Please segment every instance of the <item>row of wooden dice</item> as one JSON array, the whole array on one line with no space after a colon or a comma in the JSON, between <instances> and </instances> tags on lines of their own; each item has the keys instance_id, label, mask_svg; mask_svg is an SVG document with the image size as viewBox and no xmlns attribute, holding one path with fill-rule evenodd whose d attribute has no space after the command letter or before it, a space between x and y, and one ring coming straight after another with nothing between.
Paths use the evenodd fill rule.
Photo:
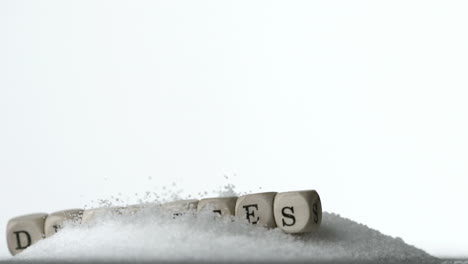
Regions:
<instances>
[{"instance_id":1,"label":"row of wooden dice","mask_svg":"<svg viewBox=\"0 0 468 264\"><path fill-rule=\"evenodd\" d=\"M221 215L234 215L250 223L270 228L278 227L288 233L304 233L312 231L320 226L322 214L321 200L316 190L305 190L279 193L273 192L256 193L235 197L206 198L199 200L185 200L155 205L169 211L176 216L192 211L210 210ZM80 209L74 209L61 211L50 214L40 213L21 216L11 219L7 226L7 237L8 247L12 255L16 255L42 238L50 237L59 230L65 221L77 221L83 224L91 222L102 214L111 212L121 214L132 214L149 205L133 205L125 207L107 207L84 210Z\"/></svg>"}]
</instances>

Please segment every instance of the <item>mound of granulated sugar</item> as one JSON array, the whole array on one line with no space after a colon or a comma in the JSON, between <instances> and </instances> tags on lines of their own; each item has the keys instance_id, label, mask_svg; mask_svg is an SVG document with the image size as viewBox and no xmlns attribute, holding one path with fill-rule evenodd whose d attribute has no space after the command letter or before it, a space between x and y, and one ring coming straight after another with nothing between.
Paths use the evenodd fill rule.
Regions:
<instances>
[{"instance_id":1,"label":"mound of granulated sugar","mask_svg":"<svg viewBox=\"0 0 468 264\"><path fill-rule=\"evenodd\" d=\"M278 229L267 229L246 223L242 220L231 217L222 217L211 213L189 214L175 217L158 207L148 207L132 215L103 215L90 224L77 224L69 223L58 233L37 243L18 255L13 259L28 260L39 259L54 260L155 261L178 261L182 260L207 261L302 261L306 262L327 261L359 261L388 262L393 261L430 262L436 260L423 251L407 244L403 240L387 236L365 226L331 213L324 213L321 227L318 231L303 235L289 235Z\"/></svg>"}]
</instances>

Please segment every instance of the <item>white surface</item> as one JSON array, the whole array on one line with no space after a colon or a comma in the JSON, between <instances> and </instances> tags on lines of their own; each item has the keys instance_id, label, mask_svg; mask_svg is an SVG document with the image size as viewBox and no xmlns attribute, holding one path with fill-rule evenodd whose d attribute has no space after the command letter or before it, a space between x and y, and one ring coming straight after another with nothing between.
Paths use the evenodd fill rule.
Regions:
<instances>
[{"instance_id":1,"label":"white surface","mask_svg":"<svg viewBox=\"0 0 468 264\"><path fill-rule=\"evenodd\" d=\"M34 245L18 255L15 259L80 260L127 260L131 261L154 260L186 260L251 261L260 260L264 261L325 260L371 260L375 262L382 261L386 262L404 260L427 262L433 259L424 252L406 244L402 240L389 237L350 220L342 218L337 215L325 213L323 225L320 231L301 236L286 235L278 229L270 230L247 224L242 221L233 221L228 217L222 218L215 214L205 212L198 215L187 215L173 219L172 213L154 208L132 215L114 216L110 215L102 216L90 225L69 225L55 235Z\"/></svg>"},{"instance_id":2,"label":"white surface","mask_svg":"<svg viewBox=\"0 0 468 264\"><path fill-rule=\"evenodd\" d=\"M468 215L466 208L468 179L468 103L468 68L467 1L455 1L215 1L15 1L0 1L0 199L1 203L0 226L6 226L8 219L21 214L81 207L92 199L108 198L112 195L144 196L146 191L164 192L163 187L174 183L187 194L195 195L225 184L224 174L241 191L281 191L316 189L321 195L325 211L338 212L390 235L399 237L437 256L468 256L466 244ZM4 239L0 239L0 255L8 255Z\"/></svg>"}]
</instances>

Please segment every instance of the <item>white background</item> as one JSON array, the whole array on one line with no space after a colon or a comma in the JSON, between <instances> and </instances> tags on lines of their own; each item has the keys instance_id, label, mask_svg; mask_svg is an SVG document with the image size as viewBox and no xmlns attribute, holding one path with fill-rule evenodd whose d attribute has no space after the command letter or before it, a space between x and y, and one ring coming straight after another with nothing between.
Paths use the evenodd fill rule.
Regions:
<instances>
[{"instance_id":1,"label":"white background","mask_svg":"<svg viewBox=\"0 0 468 264\"><path fill-rule=\"evenodd\" d=\"M196 195L231 182L238 191L286 191L314 188L321 194L324 210L336 212L421 248L436 256L468 256L468 215L467 211L468 193L468 91L468 4L464 1L200 1L0 1L0 226L5 226L10 217L40 211L48 212L87 205L90 200L119 195L128 196L161 190L164 185ZM4 239L0 239L0 256L9 256Z\"/></svg>"}]
</instances>

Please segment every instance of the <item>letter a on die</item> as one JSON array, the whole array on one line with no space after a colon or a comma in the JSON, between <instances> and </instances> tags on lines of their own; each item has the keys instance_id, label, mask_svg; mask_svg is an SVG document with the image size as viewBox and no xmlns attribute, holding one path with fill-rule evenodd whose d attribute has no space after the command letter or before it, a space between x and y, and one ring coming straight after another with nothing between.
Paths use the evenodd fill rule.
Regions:
<instances>
[{"instance_id":1,"label":"letter a on die","mask_svg":"<svg viewBox=\"0 0 468 264\"><path fill-rule=\"evenodd\" d=\"M274 215L277 226L287 233L303 233L312 231L318 228L321 224L322 212L321 200L318 194L315 190L307 190L303 191L297 191L278 193L275 198L274 203Z\"/></svg>"},{"instance_id":2,"label":"letter a on die","mask_svg":"<svg viewBox=\"0 0 468 264\"><path fill-rule=\"evenodd\" d=\"M44 225L47 214L43 213L38 213L36 214L32 214L21 216L14 218L10 219L7 225L7 241L9 250L12 255L15 255L21 252L44 237Z\"/></svg>"},{"instance_id":3,"label":"letter a on die","mask_svg":"<svg viewBox=\"0 0 468 264\"><path fill-rule=\"evenodd\" d=\"M240 196L237 200L236 206L236 210L235 214L240 218L245 220L250 223L260 225L268 228L272 228L276 227L275 218L274 219L273 208L274 200L277 193L275 192L266 192L262 193L257 193Z\"/></svg>"}]
</instances>

